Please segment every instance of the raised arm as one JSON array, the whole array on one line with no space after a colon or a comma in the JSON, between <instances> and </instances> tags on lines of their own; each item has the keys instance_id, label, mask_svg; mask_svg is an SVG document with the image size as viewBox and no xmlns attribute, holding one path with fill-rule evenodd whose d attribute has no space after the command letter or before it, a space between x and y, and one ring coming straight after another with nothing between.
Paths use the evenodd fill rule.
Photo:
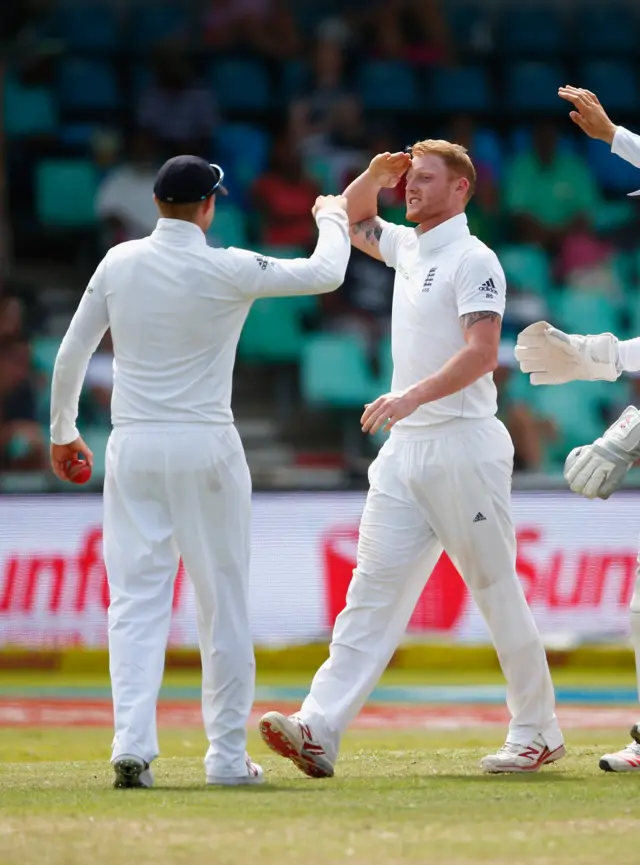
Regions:
<instances>
[{"instance_id":1,"label":"raised arm","mask_svg":"<svg viewBox=\"0 0 640 865\"><path fill-rule=\"evenodd\" d=\"M574 110L569 113L573 122L583 130L588 136L605 142L611 146L612 152L640 169L640 136L612 122L595 94L586 89L567 86L559 89L559 97L573 104Z\"/></svg>"},{"instance_id":2,"label":"raised arm","mask_svg":"<svg viewBox=\"0 0 640 865\"><path fill-rule=\"evenodd\" d=\"M340 196L319 196L313 211L319 231L316 248L310 257L290 260L264 256L245 250L229 249L227 253L230 263L230 281L240 294L249 299L284 296L321 294L336 290L344 281L350 253L349 231L345 199Z\"/></svg>"},{"instance_id":3,"label":"raised arm","mask_svg":"<svg viewBox=\"0 0 640 865\"><path fill-rule=\"evenodd\" d=\"M356 248L379 260L383 260L378 246L385 223L378 215L378 206L377 201L379 193L383 188L393 188L398 184L411 163L410 154L399 152L393 154L386 152L373 157L368 169L351 183L344 192L347 203L347 213L349 218L351 243Z\"/></svg>"}]
</instances>

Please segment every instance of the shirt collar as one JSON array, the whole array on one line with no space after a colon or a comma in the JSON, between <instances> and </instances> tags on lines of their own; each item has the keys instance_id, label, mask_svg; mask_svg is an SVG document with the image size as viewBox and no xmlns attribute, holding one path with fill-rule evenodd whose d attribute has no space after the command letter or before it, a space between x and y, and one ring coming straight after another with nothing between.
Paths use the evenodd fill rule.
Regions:
<instances>
[{"instance_id":1,"label":"shirt collar","mask_svg":"<svg viewBox=\"0 0 640 865\"><path fill-rule=\"evenodd\" d=\"M159 240L175 243L179 245L198 244L206 245L206 239L204 234L200 228L193 223L178 219L160 218L153 233Z\"/></svg>"},{"instance_id":2,"label":"shirt collar","mask_svg":"<svg viewBox=\"0 0 640 865\"><path fill-rule=\"evenodd\" d=\"M419 247L422 252L429 252L438 249L463 238L470 236L470 231L468 227L466 214L462 213L449 219L444 222L420 235L418 239Z\"/></svg>"}]
</instances>

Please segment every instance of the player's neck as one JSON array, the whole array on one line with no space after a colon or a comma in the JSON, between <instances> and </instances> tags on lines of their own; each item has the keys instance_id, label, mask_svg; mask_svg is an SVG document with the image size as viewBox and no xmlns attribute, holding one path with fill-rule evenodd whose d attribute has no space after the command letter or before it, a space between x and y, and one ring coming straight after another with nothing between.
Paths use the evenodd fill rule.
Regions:
<instances>
[{"instance_id":1,"label":"player's neck","mask_svg":"<svg viewBox=\"0 0 640 865\"><path fill-rule=\"evenodd\" d=\"M438 213L422 222L417 226L416 230L419 236L435 228L453 218L464 213L464 209L461 210L454 210L450 212Z\"/></svg>"}]
</instances>

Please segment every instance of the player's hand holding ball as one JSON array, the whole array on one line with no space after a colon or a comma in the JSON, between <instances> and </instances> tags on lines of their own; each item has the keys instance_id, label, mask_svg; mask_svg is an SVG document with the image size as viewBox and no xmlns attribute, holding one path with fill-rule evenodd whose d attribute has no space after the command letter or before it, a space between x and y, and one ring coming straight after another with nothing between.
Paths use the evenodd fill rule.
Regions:
<instances>
[{"instance_id":1,"label":"player's hand holding ball","mask_svg":"<svg viewBox=\"0 0 640 865\"><path fill-rule=\"evenodd\" d=\"M74 442L64 445L51 444L51 463L54 474L61 480L77 484L84 484L91 478L93 463L93 454L80 436Z\"/></svg>"}]
</instances>

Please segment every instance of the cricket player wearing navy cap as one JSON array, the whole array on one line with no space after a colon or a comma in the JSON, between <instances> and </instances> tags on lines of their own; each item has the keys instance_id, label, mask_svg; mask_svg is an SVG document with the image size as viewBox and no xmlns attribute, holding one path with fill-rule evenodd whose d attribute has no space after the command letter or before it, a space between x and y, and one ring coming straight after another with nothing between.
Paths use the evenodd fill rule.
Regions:
<instances>
[{"instance_id":1,"label":"cricket player wearing navy cap","mask_svg":"<svg viewBox=\"0 0 640 865\"><path fill-rule=\"evenodd\" d=\"M522 371L530 376L533 385L555 385L577 380L596 380L615 381L623 372L636 373L640 370L640 338L620 341L611 333L587 336L567 334L542 321L530 325L517 337L516 356ZM601 437L591 444L574 449L566 458L564 475L572 491L591 499L597 498L606 499L621 485L629 469L640 457L640 410L630 405ZM612 122L595 94L585 89L568 86L559 89L559 96L573 105L571 120L590 137L601 140L610 145L613 153L640 168L640 136ZM631 743L620 751L603 755L599 764L604 771L619 772L640 772L640 723L631 728ZM631 618L631 640L635 654L638 689L640 694L640 568L630 606ZM640 191L630 193L631 198L640 196Z\"/></svg>"},{"instance_id":2,"label":"cricket player wearing navy cap","mask_svg":"<svg viewBox=\"0 0 640 865\"><path fill-rule=\"evenodd\" d=\"M209 746L205 759L206 780L211 784L232 785L261 783L263 770L246 755L246 726L253 700L255 664L248 615L251 479L230 407L234 359L239 336L252 301L260 297L313 294L333 291L343 283L350 250L345 199L331 196L318 198L313 209L320 234L311 258L281 261L238 249L212 249L204 236L214 218L216 195L225 193L222 168L190 155L169 160L158 173L154 191L160 218L151 236L112 247L94 273L59 350L53 376L51 402L51 459L55 474L70 481L71 462L81 453L91 464L92 456L76 427L79 397L88 362L108 327L114 347L113 430L107 446L104 491L104 556L110 591L108 632L115 726L112 757L116 787L151 787L153 780L149 766L158 753L156 710L170 625L174 581L181 556L194 590L203 675L202 710Z\"/></svg>"}]
</instances>

